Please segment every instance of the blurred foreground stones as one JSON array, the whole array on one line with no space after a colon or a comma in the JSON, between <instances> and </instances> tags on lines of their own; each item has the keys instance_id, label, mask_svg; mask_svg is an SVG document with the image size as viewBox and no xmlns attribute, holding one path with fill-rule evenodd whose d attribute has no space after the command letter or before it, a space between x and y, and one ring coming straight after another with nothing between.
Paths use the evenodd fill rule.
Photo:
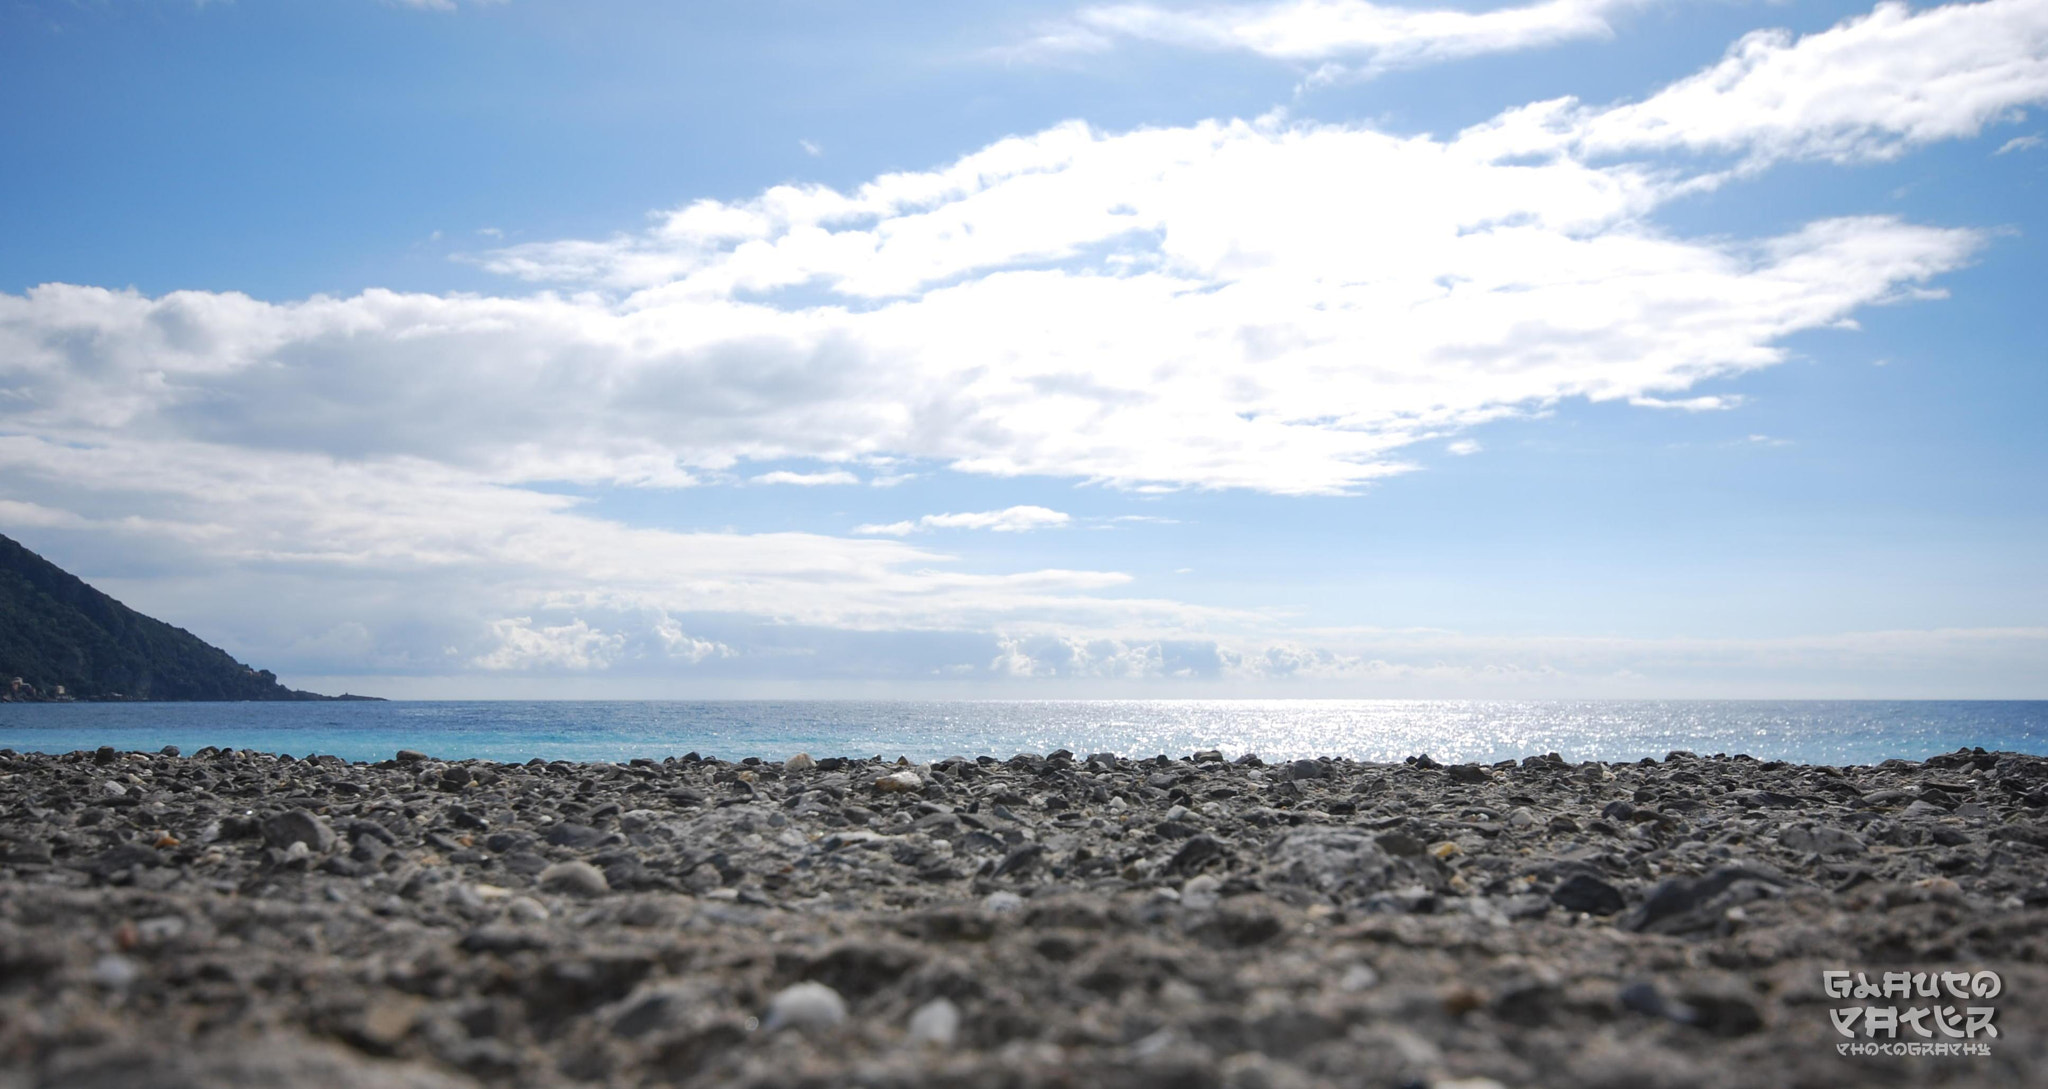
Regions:
<instances>
[{"instance_id":1,"label":"blurred foreground stones","mask_svg":"<svg viewBox=\"0 0 2048 1089\"><path fill-rule=\"evenodd\" d=\"M846 1086L1591 1087L2024 1085L2048 1076L2048 761L1981 750L1846 769L1674 752L1662 762L1572 764L1551 755L1491 766L1301 760L1038 755L913 765L826 757L733 763L691 756L617 764L447 762L414 751L375 765L207 749L188 754L0 755L0 1087ZM1822 971L1985 971L2002 976L1990 1057L1838 1056Z\"/></svg>"}]
</instances>

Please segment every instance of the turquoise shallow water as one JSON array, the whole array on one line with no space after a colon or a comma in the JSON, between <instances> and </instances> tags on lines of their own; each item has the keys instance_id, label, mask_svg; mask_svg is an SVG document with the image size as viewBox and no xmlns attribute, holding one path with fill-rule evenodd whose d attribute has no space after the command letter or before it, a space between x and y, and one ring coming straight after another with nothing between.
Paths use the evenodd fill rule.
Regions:
<instances>
[{"instance_id":1,"label":"turquoise shallow water","mask_svg":"<svg viewBox=\"0 0 2048 1089\"><path fill-rule=\"evenodd\" d=\"M2048 701L1680 701L1130 700L1126 701L712 701L89 704L0 704L0 748L57 752L107 745L150 752L172 743L189 752L206 745L375 761L407 747L445 758L616 760L697 752L733 759L794 754L907 756L913 759L1055 751L1183 755L1204 747L1276 758L1323 754L1388 761L1426 751L1437 759L1484 762L1555 751L1570 759L1629 760L1680 749L1833 764L1873 763L1889 757L1919 758L1965 746L2048 754Z\"/></svg>"}]
</instances>

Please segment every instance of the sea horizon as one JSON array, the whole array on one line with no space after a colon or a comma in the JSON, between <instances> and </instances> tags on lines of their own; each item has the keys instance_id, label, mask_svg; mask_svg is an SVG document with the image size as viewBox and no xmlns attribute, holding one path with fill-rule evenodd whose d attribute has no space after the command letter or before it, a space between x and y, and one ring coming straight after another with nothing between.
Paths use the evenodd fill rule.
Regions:
<instances>
[{"instance_id":1,"label":"sea horizon","mask_svg":"<svg viewBox=\"0 0 2048 1089\"><path fill-rule=\"evenodd\" d=\"M793 754L901 757L921 763L953 756L996 756L1056 751L1182 756L1204 749L1276 759L1327 756L1385 762L1426 754L1438 760L1488 763L1556 752L1571 760L1629 761L1680 750L1823 764L1873 764L1889 758L1920 759L1961 748L2048 753L2048 700L1607 699L1557 700L1340 698L1002 699L792 699L404 700L351 702L31 703L0 705L0 746L49 753L112 746L131 751L215 747L379 761L406 747L442 758L521 762L532 759L613 760L698 754L783 759Z\"/></svg>"}]
</instances>

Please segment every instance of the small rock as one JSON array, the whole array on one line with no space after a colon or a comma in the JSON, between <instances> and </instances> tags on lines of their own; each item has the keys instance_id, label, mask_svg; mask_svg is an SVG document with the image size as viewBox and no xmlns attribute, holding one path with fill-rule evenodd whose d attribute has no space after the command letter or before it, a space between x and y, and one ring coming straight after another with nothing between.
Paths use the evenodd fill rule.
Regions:
<instances>
[{"instance_id":1,"label":"small rock","mask_svg":"<svg viewBox=\"0 0 2048 1089\"><path fill-rule=\"evenodd\" d=\"M781 991L771 1000L767 1016L762 1023L763 1030L771 1032L786 1028L808 1031L832 1028L844 1022L847 1016L847 1007L839 993L828 986L815 982L805 982L793 985Z\"/></svg>"},{"instance_id":2,"label":"small rock","mask_svg":"<svg viewBox=\"0 0 2048 1089\"><path fill-rule=\"evenodd\" d=\"M904 770L877 779L874 784L875 793L914 793L922 790L923 781L915 772Z\"/></svg>"},{"instance_id":3,"label":"small rock","mask_svg":"<svg viewBox=\"0 0 2048 1089\"><path fill-rule=\"evenodd\" d=\"M1626 905L1623 895L1618 889L1604 881L1584 873L1572 876L1551 892L1551 900L1567 910L1605 916L1620 912Z\"/></svg>"},{"instance_id":4,"label":"small rock","mask_svg":"<svg viewBox=\"0 0 2048 1089\"><path fill-rule=\"evenodd\" d=\"M1025 901L1018 893L1007 891L998 891L988 895L983 901L982 906L983 910L991 914L1001 915L1017 912L1024 907Z\"/></svg>"},{"instance_id":5,"label":"small rock","mask_svg":"<svg viewBox=\"0 0 2048 1089\"><path fill-rule=\"evenodd\" d=\"M1647 981L1636 981L1624 986L1618 993L1618 1001L1624 1009L1651 1016L1667 1016L1668 1002L1654 983Z\"/></svg>"},{"instance_id":6,"label":"small rock","mask_svg":"<svg viewBox=\"0 0 2048 1089\"><path fill-rule=\"evenodd\" d=\"M1366 990L1376 986L1380 978L1376 970L1368 964L1353 964L1339 980L1339 988L1347 992L1356 992Z\"/></svg>"},{"instance_id":7,"label":"small rock","mask_svg":"<svg viewBox=\"0 0 2048 1089\"><path fill-rule=\"evenodd\" d=\"M328 823L306 809L295 809L275 815L263 822L262 831L266 844L288 850L293 843L304 843L312 853L324 853L331 849L335 840L335 833Z\"/></svg>"},{"instance_id":8,"label":"small rock","mask_svg":"<svg viewBox=\"0 0 2048 1089\"><path fill-rule=\"evenodd\" d=\"M423 1003L409 995L376 1002L364 1010L357 1028L362 1043L367 1044L380 1054L387 1054L413 1030Z\"/></svg>"},{"instance_id":9,"label":"small rock","mask_svg":"<svg viewBox=\"0 0 2048 1089\"><path fill-rule=\"evenodd\" d=\"M394 757L398 763L405 764L421 763L430 759L425 753L408 749L399 749Z\"/></svg>"},{"instance_id":10,"label":"small rock","mask_svg":"<svg viewBox=\"0 0 2048 1089\"><path fill-rule=\"evenodd\" d=\"M806 753L800 752L785 760L784 771L792 773L799 773L813 771L817 766L816 760Z\"/></svg>"},{"instance_id":11,"label":"small rock","mask_svg":"<svg viewBox=\"0 0 2048 1089\"><path fill-rule=\"evenodd\" d=\"M620 830L630 835L648 830L655 827L665 816L659 811L647 809L636 809L622 813L619 818Z\"/></svg>"},{"instance_id":12,"label":"small rock","mask_svg":"<svg viewBox=\"0 0 2048 1089\"><path fill-rule=\"evenodd\" d=\"M140 969L130 960L117 954L106 954L97 959L93 967L93 978L99 984L110 989L119 990L129 987L140 977Z\"/></svg>"},{"instance_id":13,"label":"small rock","mask_svg":"<svg viewBox=\"0 0 2048 1089\"><path fill-rule=\"evenodd\" d=\"M541 872L538 880L542 889L584 896L595 896L609 892L609 885L604 873L589 863L576 860L554 863Z\"/></svg>"},{"instance_id":14,"label":"small rock","mask_svg":"<svg viewBox=\"0 0 2048 1089\"><path fill-rule=\"evenodd\" d=\"M612 1022L612 1031L623 1038L634 1039L681 1022L692 1004L698 1000L698 994L687 985L669 985L645 991L627 1006Z\"/></svg>"},{"instance_id":15,"label":"small rock","mask_svg":"<svg viewBox=\"0 0 2048 1089\"><path fill-rule=\"evenodd\" d=\"M939 997L919 1007L910 1017L907 1034L910 1044L942 1048L952 1048L958 1033L961 1017L958 1007L945 997Z\"/></svg>"},{"instance_id":16,"label":"small rock","mask_svg":"<svg viewBox=\"0 0 2048 1089\"><path fill-rule=\"evenodd\" d=\"M1220 901L1221 880L1212 875L1205 874L1188 880L1181 889L1181 901L1183 905L1195 910L1205 910L1215 907Z\"/></svg>"},{"instance_id":17,"label":"small rock","mask_svg":"<svg viewBox=\"0 0 2048 1089\"><path fill-rule=\"evenodd\" d=\"M1790 850L1828 855L1840 855L1861 854L1868 850L1860 836L1846 830L1826 825L1794 825L1779 835L1780 844Z\"/></svg>"},{"instance_id":18,"label":"small rock","mask_svg":"<svg viewBox=\"0 0 2048 1089\"><path fill-rule=\"evenodd\" d=\"M529 897L521 896L510 899L505 906L506 917L516 922L527 923L545 922L550 916L549 910L540 902Z\"/></svg>"},{"instance_id":19,"label":"small rock","mask_svg":"<svg viewBox=\"0 0 2048 1089\"><path fill-rule=\"evenodd\" d=\"M1476 764L1462 764L1451 766L1445 770L1447 775L1453 782L1468 783L1481 783L1489 781L1492 777L1488 770Z\"/></svg>"},{"instance_id":20,"label":"small rock","mask_svg":"<svg viewBox=\"0 0 2048 1089\"><path fill-rule=\"evenodd\" d=\"M1621 923L1626 929L1662 931L1674 926L1685 926L1693 922L1693 913L1741 882L1748 882L1755 886L1784 886L1784 878L1750 867L1730 866L1717 869L1699 878L1672 878L1658 884L1644 901Z\"/></svg>"},{"instance_id":21,"label":"small rock","mask_svg":"<svg viewBox=\"0 0 2048 1089\"><path fill-rule=\"evenodd\" d=\"M605 838L606 833L601 830L585 824L570 822L561 822L549 828L544 838L549 843L553 845L574 848L585 848L593 846Z\"/></svg>"}]
</instances>

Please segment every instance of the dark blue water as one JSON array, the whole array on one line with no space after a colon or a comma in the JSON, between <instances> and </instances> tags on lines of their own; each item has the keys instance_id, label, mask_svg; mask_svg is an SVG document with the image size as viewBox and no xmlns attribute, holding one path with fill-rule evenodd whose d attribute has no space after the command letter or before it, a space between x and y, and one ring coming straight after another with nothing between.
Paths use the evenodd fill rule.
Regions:
<instances>
[{"instance_id":1,"label":"dark blue water","mask_svg":"<svg viewBox=\"0 0 2048 1089\"><path fill-rule=\"evenodd\" d=\"M733 759L750 756L779 759L793 754L934 758L1053 751L1183 755L1204 747L1276 758L1326 754L1386 761L1424 752L1442 760L1489 761L1555 751L1570 759L1630 760L1678 749L1834 764L1874 763L1893 756L1916 759L1966 746L2048 754L2048 701L1660 701L1132 700L1124 701L721 701L92 704L0 704L0 747L55 753L102 746L153 751L171 743L189 752L206 745L376 761L407 747L445 758L616 760L697 752Z\"/></svg>"}]
</instances>

